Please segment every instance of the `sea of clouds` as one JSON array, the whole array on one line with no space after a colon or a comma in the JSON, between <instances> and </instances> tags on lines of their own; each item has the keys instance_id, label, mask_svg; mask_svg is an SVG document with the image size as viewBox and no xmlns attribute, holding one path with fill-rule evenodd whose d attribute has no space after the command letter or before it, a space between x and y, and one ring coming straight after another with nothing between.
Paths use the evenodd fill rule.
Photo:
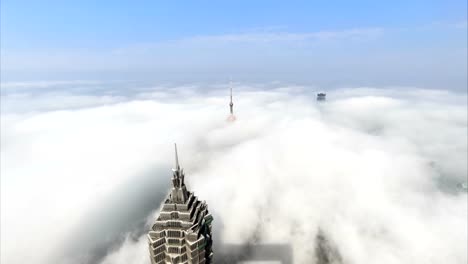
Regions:
<instances>
[{"instance_id":1,"label":"sea of clouds","mask_svg":"<svg viewBox=\"0 0 468 264\"><path fill-rule=\"evenodd\" d=\"M323 234L334 252L328 263L365 264L437 263L467 264L467 191L460 185L467 182L467 93L411 88L345 88L327 91L328 100L322 104L315 101L315 89L278 83L259 85L235 85L234 102L236 122L228 122L228 85L150 86L139 89L115 89L91 82L2 84L1 115L1 262L12 264L28 263L47 264L51 263L148 264L149 256L145 234L150 227L169 188L173 159L173 143L178 142L180 163L185 170L187 186L202 200L206 200L214 216L215 259L223 244L246 245L284 244L292 250L293 263L319 263L317 252L317 234Z\"/></svg>"}]
</instances>

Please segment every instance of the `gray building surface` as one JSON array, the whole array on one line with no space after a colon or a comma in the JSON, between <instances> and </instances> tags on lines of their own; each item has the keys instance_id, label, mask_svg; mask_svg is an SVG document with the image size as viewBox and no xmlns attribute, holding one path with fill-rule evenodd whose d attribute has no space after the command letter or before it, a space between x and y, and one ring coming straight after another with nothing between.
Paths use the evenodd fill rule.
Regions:
<instances>
[{"instance_id":1,"label":"gray building surface","mask_svg":"<svg viewBox=\"0 0 468 264\"><path fill-rule=\"evenodd\" d=\"M184 180L185 176L183 170L179 167L177 152L177 148L175 149L176 163L175 169L173 169L172 185L172 190L163 204L159 215L148 234L148 238L151 263L156 264L182 263L185 264L207 264L212 263L213 254L212 249L212 225L213 217L208 211L208 207L206 203L198 200L194 193L187 190Z\"/></svg>"},{"instance_id":2,"label":"gray building surface","mask_svg":"<svg viewBox=\"0 0 468 264\"><path fill-rule=\"evenodd\" d=\"M326 93L321 92L317 94L317 101L325 101L326 99Z\"/></svg>"}]
</instances>

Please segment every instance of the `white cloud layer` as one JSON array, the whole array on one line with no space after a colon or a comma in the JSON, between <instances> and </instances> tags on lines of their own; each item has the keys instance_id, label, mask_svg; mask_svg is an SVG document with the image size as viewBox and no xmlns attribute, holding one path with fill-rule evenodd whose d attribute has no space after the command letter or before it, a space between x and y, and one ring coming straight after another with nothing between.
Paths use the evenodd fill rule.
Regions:
<instances>
[{"instance_id":1,"label":"white cloud layer","mask_svg":"<svg viewBox=\"0 0 468 264\"><path fill-rule=\"evenodd\" d=\"M236 123L225 123L228 110L226 93L215 91L202 92L188 87L142 92L127 98L87 94L71 95L60 93L32 95L21 89L21 96L9 94L2 97L2 103L11 106L11 111L1 111L1 262L15 264L33 260L37 263L149 263L146 240L141 231L147 228L169 184L173 142L179 142L181 164L186 170L188 187L208 203L216 218L217 243L248 243L255 234L259 243L287 243L293 248L294 263L315 263L315 238L319 228L323 231L346 263L374 264L415 263L447 263L462 264L467 262L467 193L457 188L456 184L467 180L467 95L449 92L412 89L343 89L328 92L329 101L317 105L313 93L301 87L283 87L265 90L247 86L235 92ZM145 202L152 205L139 213ZM152 193L162 193L156 199Z\"/></svg>"}]
</instances>

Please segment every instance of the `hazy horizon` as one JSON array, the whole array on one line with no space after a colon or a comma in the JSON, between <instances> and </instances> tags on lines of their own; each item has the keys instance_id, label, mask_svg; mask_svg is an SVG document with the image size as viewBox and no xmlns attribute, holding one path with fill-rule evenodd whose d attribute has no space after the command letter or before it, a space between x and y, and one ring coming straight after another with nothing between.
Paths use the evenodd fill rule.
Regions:
<instances>
[{"instance_id":1,"label":"hazy horizon","mask_svg":"<svg viewBox=\"0 0 468 264\"><path fill-rule=\"evenodd\" d=\"M305 1L272 2L266 1L225 3L189 2L183 4L146 1L135 3L131 2L83 1L78 3L51 1L2 1L1 16L1 54L2 82L77 80L90 80L107 81L118 80L164 82L224 82L231 78L244 83L277 81L329 87L352 86L402 86L450 90L466 90L467 78L467 1L394 1L387 3L332 1L320 3Z\"/></svg>"}]
</instances>

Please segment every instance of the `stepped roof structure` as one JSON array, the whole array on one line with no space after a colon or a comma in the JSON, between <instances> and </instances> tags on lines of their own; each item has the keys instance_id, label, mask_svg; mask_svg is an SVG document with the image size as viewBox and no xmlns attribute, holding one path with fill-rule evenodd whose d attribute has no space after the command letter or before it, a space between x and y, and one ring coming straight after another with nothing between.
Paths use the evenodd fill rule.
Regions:
<instances>
[{"instance_id":1,"label":"stepped roof structure","mask_svg":"<svg viewBox=\"0 0 468 264\"><path fill-rule=\"evenodd\" d=\"M176 263L189 264L208 264L212 263L213 254L212 249L212 225L213 217L208 211L208 207L206 202L199 201L193 192L188 191L184 181L185 175L179 164L177 152L177 146L175 146L175 167L173 170L172 183L173 185L170 193L162 205L160 213L148 234L148 239L151 262L153 264L172 264Z\"/></svg>"}]
</instances>

